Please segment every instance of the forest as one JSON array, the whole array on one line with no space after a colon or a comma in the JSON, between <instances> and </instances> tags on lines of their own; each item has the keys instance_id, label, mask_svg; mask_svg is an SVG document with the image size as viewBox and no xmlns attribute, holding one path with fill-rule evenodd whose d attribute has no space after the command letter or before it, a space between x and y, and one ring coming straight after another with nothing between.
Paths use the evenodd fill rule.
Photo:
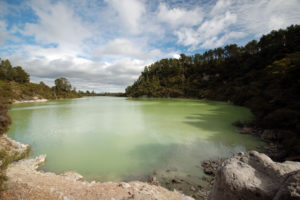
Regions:
<instances>
[{"instance_id":1,"label":"forest","mask_svg":"<svg viewBox=\"0 0 300 200\"><path fill-rule=\"evenodd\" d=\"M130 97L173 97L205 99L230 102L236 105L245 106L249 108L255 114L255 120L250 123L253 126L263 129L277 130L281 138L280 142L288 149L290 154L300 155L300 125L299 121L300 111L300 31L300 25L293 25L284 30L273 31L268 34L261 37L259 41L253 40L248 43L244 46L240 46L233 44L207 51L202 54L197 54L190 56L182 54L179 59L163 59L146 67L139 77L132 85L127 87L126 91L126 95Z\"/></svg>"}]
</instances>

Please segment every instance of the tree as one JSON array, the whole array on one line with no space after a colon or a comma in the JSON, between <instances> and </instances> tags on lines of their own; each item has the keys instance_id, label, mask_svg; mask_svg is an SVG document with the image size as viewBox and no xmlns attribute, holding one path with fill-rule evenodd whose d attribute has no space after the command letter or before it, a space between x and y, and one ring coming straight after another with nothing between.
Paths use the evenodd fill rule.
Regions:
<instances>
[{"instance_id":1,"label":"tree","mask_svg":"<svg viewBox=\"0 0 300 200\"><path fill-rule=\"evenodd\" d=\"M72 87L72 86L68 80L69 79L67 79L63 77L56 79L55 82L55 87L57 91L58 92L62 92L60 91L66 92L70 92Z\"/></svg>"},{"instance_id":2,"label":"tree","mask_svg":"<svg viewBox=\"0 0 300 200\"><path fill-rule=\"evenodd\" d=\"M0 67L0 79L2 80L15 81L21 83L25 83L29 82L29 75L23 68L19 66L13 67L8 59L4 60L1 60Z\"/></svg>"},{"instance_id":3,"label":"tree","mask_svg":"<svg viewBox=\"0 0 300 200\"><path fill-rule=\"evenodd\" d=\"M245 47L245 49L246 53L251 54L257 54L259 50L258 48L258 44L256 40L252 40L252 41L248 43Z\"/></svg>"},{"instance_id":4,"label":"tree","mask_svg":"<svg viewBox=\"0 0 300 200\"><path fill-rule=\"evenodd\" d=\"M13 78L16 82L23 83L29 82L30 78L29 79L30 75L24 71L22 67L18 66L13 68L14 72L14 78Z\"/></svg>"},{"instance_id":5,"label":"tree","mask_svg":"<svg viewBox=\"0 0 300 200\"><path fill-rule=\"evenodd\" d=\"M0 67L0 79L5 80L7 80L12 81L14 78L14 71L10 62L7 58L6 60L1 60Z\"/></svg>"}]
</instances>

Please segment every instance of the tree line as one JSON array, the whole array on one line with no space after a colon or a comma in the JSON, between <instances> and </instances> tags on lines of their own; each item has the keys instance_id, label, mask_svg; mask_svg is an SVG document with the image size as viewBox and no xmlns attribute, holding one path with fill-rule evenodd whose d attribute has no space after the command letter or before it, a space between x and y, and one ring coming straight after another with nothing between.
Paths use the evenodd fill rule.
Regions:
<instances>
[{"instance_id":1,"label":"tree line","mask_svg":"<svg viewBox=\"0 0 300 200\"><path fill-rule=\"evenodd\" d=\"M88 91L84 92L79 90L78 92L75 87L73 87L67 78L63 77L57 78L54 82L55 86L50 87L42 81L39 84L30 82L30 75L20 66L13 67L8 59L4 60L0 60L0 103L8 103L14 100L28 100L34 97L44 98L49 99L70 98L74 98L84 96L95 96L97 95L94 91L90 92Z\"/></svg>"},{"instance_id":2,"label":"tree line","mask_svg":"<svg viewBox=\"0 0 300 200\"><path fill-rule=\"evenodd\" d=\"M206 51L202 54L197 54L189 56L181 54L179 59L163 59L146 67L137 80L130 86L126 87L126 95L132 97L148 96L149 97L175 97L204 98L214 100L228 101L235 104L249 107L256 117L255 125L267 129L290 130L280 132L286 135L284 142L294 150L300 154L300 144L294 141L296 136L299 140L300 126L299 127L300 106L300 37L300 25L293 25L284 30L273 31L268 34L261 37L259 41L253 40L248 43L244 46L239 46L235 44L228 45L222 48L218 48Z\"/></svg>"}]
</instances>

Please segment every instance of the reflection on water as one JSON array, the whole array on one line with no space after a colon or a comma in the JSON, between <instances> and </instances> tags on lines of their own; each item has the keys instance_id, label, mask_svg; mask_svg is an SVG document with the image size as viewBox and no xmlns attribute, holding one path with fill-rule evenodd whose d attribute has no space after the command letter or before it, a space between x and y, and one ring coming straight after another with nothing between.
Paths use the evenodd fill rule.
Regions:
<instances>
[{"instance_id":1,"label":"reflection on water","mask_svg":"<svg viewBox=\"0 0 300 200\"><path fill-rule=\"evenodd\" d=\"M60 173L67 170L74 170L82 174L88 179L98 179L102 181L116 181L149 175L155 171L163 171L174 169L177 174L181 173L200 177L202 172L198 167L202 160L219 157L228 156L236 152L257 148L261 143L251 136L237 134L231 123L237 120L250 120L252 116L248 109L219 102L177 99L133 99L106 97L92 97L79 99L19 104L13 105L10 114L13 120L13 124L9 132L9 136L19 141L32 145L32 155L47 154L47 162L41 169Z\"/></svg>"}]
</instances>

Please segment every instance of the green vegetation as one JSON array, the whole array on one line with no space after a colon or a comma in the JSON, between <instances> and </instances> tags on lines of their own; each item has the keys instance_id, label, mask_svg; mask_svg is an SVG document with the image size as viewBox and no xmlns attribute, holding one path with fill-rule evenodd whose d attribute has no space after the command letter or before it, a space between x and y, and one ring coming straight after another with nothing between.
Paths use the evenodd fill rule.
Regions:
<instances>
[{"instance_id":1,"label":"green vegetation","mask_svg":"<svg viewBox=\"0 0 300 200\"><path fill-rule=\"evenodd\" d=\"M1 60L0 65L0 102L5 103L9 103L15 100L29 100L39 98L51 99L68 98L73 98L80 97L85 94L77 92L75 88L73 88L69 81L65 78L59 78L55 80L55 87L48 87L45 83L41 82L38 84L29 82L29 74L24 71L22 67L18 66L13 68L9 60Z\"/></svg>"},{"instance_id":2,"label":"green vegetation","mask_svg":"<svg viewBox=\"0 0 300 200\"><path fill-rule=\"evenodd\" d=\"M105 92L107 93L97 94L97 96L105 96L120 97L126 97L126 94L124 93L119 92L117 93L113 93Z\"/></svg>"},{"instance_id":3,"label":"green vegetation","mask_svg":"<svg viewBox=\"0 0 300 200\"><path fill-rule=\"evenodd\" d=\"M59 78L55 80L55 87L57 92L70 92L72 87L70 83L67 79L62 77L63 78Z\"/></svg>"},{"instance_id":4,"label":"green vegetation","mask_svg":"<svg viewBox=\"0 0 300 200\"><path fill-rule=\"evenodd\" d=\"M136 97L144 96L153 97L177 97L200 98L233 102L235 104L249 107L256 117L253 125L265 129L288 130L289 134L283 135L283 142L289 150L290 154L300 154L299 138L300 128L299 124L300 106L300 25L293 25L284 30L273 31L269 34L262 36L258 42L254 40L242 47L237 46L236 44L228 45L223 48L219 48L208 51L202 54L196 54L192 56L181 55L180 59L163 59L145 68L138 79L132 86L127 87L126 92L127 96ZM284 134L288 131L281 131Z\"/></svg>"},{"instance_id":5,"label":"green vegetation","mask_svg":"<svg viewBox=\"0 0 300 200\"><path fill-rule=\"evenodd\" d=\"M12 66L9 60L1 60L0 67L0 80L14 81L20 83L25 83L29 82L29 74L24 71L21 66L12 67Z\"/></svg>"}]
</instances>

